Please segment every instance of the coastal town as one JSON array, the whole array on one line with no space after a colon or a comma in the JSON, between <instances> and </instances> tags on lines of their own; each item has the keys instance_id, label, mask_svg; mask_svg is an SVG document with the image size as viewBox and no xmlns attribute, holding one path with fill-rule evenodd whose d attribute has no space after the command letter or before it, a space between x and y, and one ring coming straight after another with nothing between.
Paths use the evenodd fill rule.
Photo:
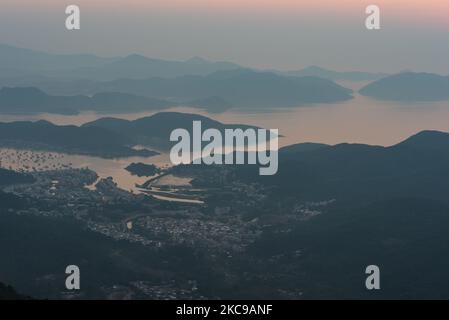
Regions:
<instances>
[{"instance_id":1,"label":"coastal town","mask_svg":"<svg viewBox=\"0 0 449 320\"><path fill-rule=\"evenodd\" d=\"M292 203L281 218L273 214L268 204L270 191L256 183L247 183L232 179L232 172L225 168L212 167L204 174L196 168L166 168L157 172L159 176L152 176L145 185L139 187L140 192L123 189L114 181L114 177L100 177L93 169L59 165L47 166L46 162L54 162L65 157L56 153L45 154L45 152L19 151L15 153L9 150L7 159L18 164L24 159L37 165L21 167L20 171L32 175L34 182L7 186L2 191L18 196L27 201L25 206L13 212L15 215L64 220L73 220L85 230L101 236L116 244L125 243L139 246L148 253L159 255L178 250L188 251L194 256L201 256L209 267L220 266L230 270L223 272L232 278L233 263L249 263L247 252L266 230L276 230L288 233L293 224L319 215L336 200ZM204 280L191 275L175 280L162 279L152 283L141 279L137 281L121 282L102 288L102 292L109 297L169 299L179 298L188 299L214 298L212 292L207 292ZM63 298L82 298L83 294L73 295L61 292ZM296 297L301 292L284 292L283 295ZM276 263L282 256L272 256L269 263ZM301 252L292 252L291 256L300 256ZM177 259L171 253L167 259ZM271 278L268 274L262 277ZM257 265L262 262L252 262Z\"/></svg>"}]
</instances>

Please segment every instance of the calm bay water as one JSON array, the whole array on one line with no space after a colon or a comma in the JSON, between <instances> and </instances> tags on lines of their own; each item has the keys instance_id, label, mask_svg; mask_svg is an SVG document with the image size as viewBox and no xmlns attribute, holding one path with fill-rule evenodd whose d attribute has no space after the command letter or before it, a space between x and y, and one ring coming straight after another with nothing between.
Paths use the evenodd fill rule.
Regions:
<instances>
[{"instance_id":1,"label":"calm bay water","mask_svg":"<svg viewBox=\"0 0 449 320\"><path fill-rule=\"evenodd\" d=\"M416 103L410 104L380 101L361 96L355 93L355 98L349 101L335 104L319 104L299 107L295 109L251 112L231 110L221 114L213 114L189 108L174 108L166 111L198 113L225 123L237 123L253 125L273 129L279 129L280 134L284 136L279 142L281 146L304 142L316 142L334 144L346 142L351 143L360 143L386 146L395 144L422 130L437 130L449 132L449 101L432 103ZM102 177L112 176L119 186L127 190L135 190L135 183L142 183L148 179L130 175L124 168L132 162L152 163L160 166L169 165L169 157L167 153L155 157L145 158L138 157L123 159L110 160L84 156L64 155L64 160L76 167L89 167L98 173ZM100 114L88 112L73 116L65 116L49 114L23 115L0 115L0 122L7 122L23 120L38 120L43 119L59 125L78 125L104 117L114 117L132 120L151 115L156 112L148 112L128 114ZM343 84L356 90L363 84L358 83L349 85ZM7 167L4 157L2 167Z\"/></svg>"},{"instance_id":2,"label":"calm bay water","mask_svg":"<svg viewBox=\"0 0 449 320\"><path fill-rule=\"evenodd\" d=\"M280 139L281 146L303 142L316 142L334 144L346 142L351 143L361 143L379 145L390 145L395 144L422 130L432 130L449 131L449 101L441 102L417 103L402 103L379 101L355 94L355 98L346 102L334 104L320 104L304 106L298 108L266 111L240 111L232 110L219 114L211 114L196 109L179 107L166 110L201 114L224 123L237 123L253 125L273 129L279 129L280 134L285 137ZM0 122L8 122L22 120L35 120L44 119L56 124L65 125L71 124L78 125L104 117L114 117L132 120L151 115L157 112L147 112L127 114L98 114L91 111L73 116L65 116L49 114L23 115L0 115ZM352 84L352 88L358 88L361 84Z\"/></svg>"},{"instance_id":3,"label":"calm bay water","mask_svg":"<svg viewBox=\"0 0 449 320\"><path fill-rule=\"evenodd\" d=\"M142 184L147 181L150 177L140 177L132 175L125 169L128 165L134 162L137 163L155 164L159 167L163 167L169 165L169 155L165 153L152 157L133 157L117 159L105 159L97 157L50 152L23 150L18 150L7 148L0 148L0 163L2 168L10 168L14 170L26 171L26 172L51 170L67 168L88 168L96 172L100 178L113 177L118 186L125 190L131 190L135 192L139 192L138 188L134 184Z\"/></svg>"}]
</instances>

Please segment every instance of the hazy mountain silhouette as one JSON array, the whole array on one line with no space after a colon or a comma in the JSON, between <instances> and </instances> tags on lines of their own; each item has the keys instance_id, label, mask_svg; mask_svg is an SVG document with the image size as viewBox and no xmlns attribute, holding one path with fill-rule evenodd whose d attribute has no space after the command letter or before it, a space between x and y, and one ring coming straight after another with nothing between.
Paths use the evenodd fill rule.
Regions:
<instances>
[{"instance_id":1,"label":"hazy mountain silhouette","mask_svg":"<svg viewBox=\"0 0 449 320\"><path fill-rule=\"evenodd\" d=\"M103 58L88 54L52 54L23 48L19 48L3 44L0 44L0 68L3 77L7 75L11 76L29 74L43 73L45 74L55 72L58 70L69 70L84 67L89 67L98 66L115 60L118 58Z\"/></svg>"},{"instance_id":2,"label":"hazy mountain silhouette","mask_svg":"<svg viewBox=\"0 0 449 320\"><path fill-rule=\"evenodd\" d=\"M7 113L50 113L68 115L76 114L82 111L93 111L101 113L127 113L147 111L160 110L181 105L205 110L212 113L220 113L232 108L232 105L225 100L219 97L211 97L183 102L178 102L159 99L118 92L102 92L96 93L91 96L80 95L72 96L56 96L50 95L35 87L3 87L0 91L0 112Z\"/></svg>"},{"instance_id":3,"label":"hazy mountain silhouette","mask_svg":"<svg viewBox=\"0 0 449 320\"><path fill-rule=\"evenodd\" d=\"M65 96L91 95L103 92L119 92L180 102L188 102L217 113L231 106L241 108L259 108L292 107L310 103L330 103L351 99L351 91L336 84L329 80L318 78L322 76L329 77L329 74L318 68L302 73L307 77L295 77L274 72L261 72L245 69L236 64L228 62L214 62L198 57L194 57L185 61L172 61L149 58L135 53L125 57L103 58L92 55L81 54L77 55L62 55L46 53L4 45L0 45L0 86L11 87L36 87L52 95ZM62 113L73 113L72 107Z\"/></svg>"},{"instance_id":4,"label":"hazy mountain silhouette","mask_svg":"<svg viewBox=\"0 0 449 320\"><path fill-rule=\"evenodd\" d=\"M203 75L221 70L235 69L240 67L238 65L228 62L213 62L198 57L190 59L186 61L171 61L159 59L152 59L138 54L134 54L123 57L106 58L88 54L53 54L0 44L0 70L3 77L10 77L37 76L35 75L69 78L78 78L94 80L111 80L119 78L173 77L191 74L198 75Z\"/></svg>"},{"instance_id":5,"label":"hazy mountain silhouette","mask_svg":"<svg viewBox=\"0 0 449 320\"><path fill-rule=\"evenodd\" d=\"M151 77L161 77L166 78L177 77L185 75L204 75L222 70L237 69L241 66L227 62L213 62L200 58L193 58L186 61L169 61L165 60L148 58L141 55L133 54L128 56L106 64L101 66L89 67L77 69L72 71L72 75L80 78L84 78L100 80L111 80L123 78L139 79L143 79Z\"/></svg>"},{"instance_id":6,"label":"hazy mountain silhouette","mask_svg":"<svg viewBox=\"0 0 449 320\"><path fill-rule=\"evenodd\" d=\"M99 84L95 91L117 91L140 95L151 96L161 98L171 98L186 101L201 99L205 97L219 97L236 107L243 108L260 108L293 107L308 103L328 103L342 101L352 98L351 90L344 88L329 80L313 77L287 77L268 72L259 72L243 69L228 71L221 71L205 76L185 76L172 79L154 78L143 80L122 79Z\"/></svg>"},{"instance_id":7,"label":"hazy mountain silhouette","mask_svg":"<svg viewBox=\"0 0 449 320\"><path fill-rule=\"evenodd\" d=\"M360 94L382 100L405 101L438 101L449 100L449 76L443 76L427 73L420 73L406 72L384 78L369 84L360 90Z\"/></svg>"},{"instance_id":8,"label":"hazy mountain silhouette","mask_svg":"<svg viewBox=\"0 0 449 320\"><path fill-rule=\"evenodd\" d=\"M14 88L17 87L21 88L30 87L37 88L50 95L62 96L85 95L92 95L92 88L96 85L96 81L85 79L74 79L59 77L53 77L42 75L28 75L8 77L3 74L0 74L0 87L10 87Z\"/></svg>"},{"instance_id":9,"label":"hazy mountain silhouette","mask_svg":"<svg viewBox=\"0 0 449 320\"><path fill-rule=\"evenodd\" d=\"M337 80L356 81L360 81L377 80L382 78L388 76L388 74L382 73L375 73L355 71L344 72L340 72L326 69L316 66L310 66L303 69L295 71L289 71L283 74L294 76L300 76L298 77L307 76L313 76L331 80L335 81Z\"/></svg>"},{"instance_id":10,"label":"hazy mountain silhouette","mask_svg":"<svg viewBox=\"0 0 449 320\"><path fill-rule=\"evenodd\" d=\"M75 96L51 96L40 90L32 87L24 88L11 88L5 87L0 90L0 112L28 113L35 113L44 112L62 114L75 114L81 111L114 112L133 112L162 109L173 105L173 103L152 98L136 96L130 94L120 93L104 92L95 94L91 97L81 95Z\"/></svg>"}]
</instances>

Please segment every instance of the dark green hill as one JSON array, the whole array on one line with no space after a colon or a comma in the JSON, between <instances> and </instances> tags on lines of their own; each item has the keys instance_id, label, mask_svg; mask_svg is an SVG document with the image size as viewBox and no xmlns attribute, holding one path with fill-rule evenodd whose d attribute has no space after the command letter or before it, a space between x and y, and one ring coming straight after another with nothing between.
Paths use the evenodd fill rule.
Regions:
<instances>
[{"instance_id":1,"label":"dark green hill","mask_svg":"<svg viewBox=\"0 0 449 320\"><path fill-rule=\"evenodd\" d=\"M19 294L10 286L8 286L2 283L0 283L0 300L17 300L30 299L26 297Z\"/></svg>"},{"instance_id":2,"label":"dark green hill","mask_svg":"<svg viewBox=\"0 0 449 320\"><path fill-rule=\"evenodd\" d=\"M183 128L192 133L193 121L201 121L202 129L214 128L222 131L228 128L240 128L244 130L248 128L255 128L247 125L231 124L224 124L204 116L193 114L174 112L161 112L151 116L138 119L133 121L111 118L103 118L83 125L84 128L101 128L118 133L126 134L126 136L136 144L147 145L164 150L167 150L173 143L170 142L170 135L173 130L179 128Z\"/></svg>"},{"instance_id":3,"label":"dark green hill","mask_svg":"<svg viewBox=\"0 0 449 320\"><path fill-rule=\"evenodd\" d=\"M107 129L96 127L58 126L45 121L39 121L37 122L24 122L0 123L0 145L5 146L19 148L29 148L35 150L43 150L56 151L68 153L91 155L105 157L119 157L134 156L138 155L147 156L155 155L155 152L147 150L134 150L132 141L127 136Z\"/></svg>"},{"instance_id":4,"label":"dark green hill","mask_svg":"<svg viewBox=\"0 0 449 320\"><path fill-rule=\"evenodd\" d=\"M322 148L329 147L329 145L317 143L302 143L298 144L287 146L281 149L282 153L286 155L292 156L294 154L311 151L314 151Z\"/></svg>"},{"instance_id":5,"label":"dark green hill","mask_svg":"<svg viewBox=\"0 0 449 320\"><path fill-rule=\"evenodd\" d=\"M243 179L255 180L267 185L277 186L277 195L285 195L296 196L300 199L343 199L354 202L370 199L382 199L386 197L403 197L408 196L425 197L445 201L449 198L449 134L435 131L426 131L418 134L397 145L389 147L374 146L355 144L341 144L333 146L311 146L308 151L292 152L296 149L305 149L301 145L288 147L280 150L279 159L279 172L273 176L260 177L256 166L235 166L236 174Z\"/></svg>"},{"instance_id":6,"label":"dark green hill","mask_svg":"<svg viewBox=\"0 0 449 320\"><path fill-rule=\"evenodd\" d=\"M337 208L306 222L298 224L288 233L267 232L252 247L249 253L265 259L275 256L288 256L293 252L301 252L300 258L294 259L290 258L277 263L298 271L295 276L290 276L284 287L301 288L304 299L447 299L449 282L447 271L449 267L449 236L446 228L449 223L449 206L427 199L407 197L381 200L349 209ZM381 291L368 291L365 286L366 275L365 268L373 264L380 267L380 279Z\"/></svg>"}]
</instances>

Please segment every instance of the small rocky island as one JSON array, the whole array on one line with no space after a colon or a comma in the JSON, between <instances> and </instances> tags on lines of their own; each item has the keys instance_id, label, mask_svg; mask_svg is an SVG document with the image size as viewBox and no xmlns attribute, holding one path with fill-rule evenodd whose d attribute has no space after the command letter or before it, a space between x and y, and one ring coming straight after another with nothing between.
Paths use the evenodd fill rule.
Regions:
<instances>
[{"instance_id":1,"label":"small rocky island","mask_svg":"<svg viewBox=\"0 0 449 320\"><path fill-rule=\"evenodd\" d=\"M130 165L125 168L125 169L133 175L135 175L139 177L148 177L153 176L158 173L160 172L160 168L152 164L135 163L131 163Z\"/></svg>"}]
</instances>

